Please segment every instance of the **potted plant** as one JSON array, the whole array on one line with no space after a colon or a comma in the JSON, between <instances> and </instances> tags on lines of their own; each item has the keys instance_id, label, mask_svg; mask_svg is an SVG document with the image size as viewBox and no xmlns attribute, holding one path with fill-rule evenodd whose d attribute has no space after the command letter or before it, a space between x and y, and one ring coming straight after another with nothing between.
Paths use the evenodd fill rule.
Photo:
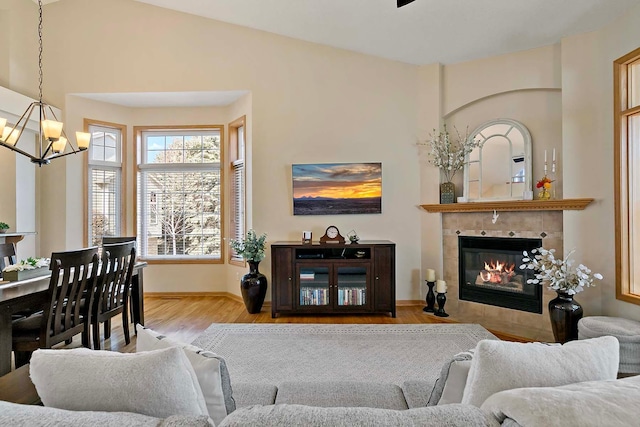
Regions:
<instances>
[{"instance_id":1,"label":"potted plant","mask_svg":"<svg viewBox=\"0 0 640 427\"><path fill-rule=\"evenodd\" d=\"M2 276L3 280L13 281L22 280L49 274L49 260L45 258L36 258L30 257L26 260L22 260L15 264L5 267L2 271Z\"/></svg>"},{"instance_id":2,"label":"potted plant","mask_svg":"<svg viewBox=\"0 0 640 427\"><path fill-rule=\"evenodd\" d=\"M5 233L10 227L7 223L3 222L0 222L0 233Z\"/></svg>"},{"instance_id":3,"label":"potted plant","mask_svg":"<svg viewBox=\"0 0 640 427\"><path fill-rule=\"evenodd\" d=\"M524 251L523 264L520 269L535 269L534 278L526 280L528 284L546 284L549 289L557 291L557 297L549 302L548 307L554 335L557 342L564 343L578 338L577 324L583 314L583 310L580 304L573 299L573 295L584 290L585 287L595 286L594 280L602 280L603 276L598 273L594 273L583 264L573 267L574 262L571 257L575 250L570 251L564 259L556 259L554 255L555 249L538 248L531 250L531 255Z\"/></svg>"},{"instance_id":4,"label":"potted plant","mask_svg":"<svg viewBox=\"0 0 640 427\"><path fill-rule=\"evenodd\" d=\"M258 271L258 266L260 262L265 256L266 234L257 235L252 228L247 233L244 239L237 240L231 239L230 244L231 248L246 261L249 263L250 271L241 278L241 291L245 305L249 313L254 314L260 312L266 296L267 286L267 277Z\"/></svg>"},{"instance_id":5,"label":"potted plant","mask_svg":"<svg viewBox=\"0 0 640 427\"><path fill-rule=\"evenodd\" d=\"M479 142L474 139L469 137L468 129L463 137L455 127L456 135L456 140L453 141L445 125L442 131L436 133L436 129L433 129L433 134L430 134L428 141L419 141L417 145L429 147L428 157L428 161L439 168L444 176L445 182L441 183L440 190L440 203L455 203L455 187L452 181L455 174L464 166L467 156L478 146Z\"/></svg>"}]
</instances>

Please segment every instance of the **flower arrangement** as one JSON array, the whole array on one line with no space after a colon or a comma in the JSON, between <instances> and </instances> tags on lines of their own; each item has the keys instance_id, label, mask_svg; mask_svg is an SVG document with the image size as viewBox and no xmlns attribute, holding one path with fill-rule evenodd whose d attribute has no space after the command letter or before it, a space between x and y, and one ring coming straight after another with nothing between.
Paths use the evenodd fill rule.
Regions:
<instances>
[{"instance_id":1,"label":"flower arrangement","mask_svg":"<svg viewBox=\"0 0 640 427\"><path fill-rule=\"evenodd\" d=\"M454 176L464 165L466 161L466 157L479 145L479 141L469 138L468 127L463 138L458 130L454 127L457 137L456 141L452 141L445 124L442 131L436 134L436 130L434 129L428 140L418 142L418 145L429 147L429 162L441 169L445 177L446 182L450 182Z\"/></svg>"},{"instance_id":2,"label":"flower arrangement","mask_svg":"<svg viewBox=\"0 0 640 427\"><path fill-rule=\"evenodd\" d=\"M6 223L4 222L0 222L0 230L4 231L10 228L10 226Z\"/></svg>"},{"instance_id":3,"label":"flower arrangement","mask_svg":"<svg viewBox=\"0 0 640 427\"><path fill-rule=\"evenodd\" d=\"M575 250L570 251L568 255L563 259L556 259L554 255L555 249L548 250L543 248L531 249L531 256L525 250L523 260L524 264L519 267L522 269L531 269L535 270L535 278L526 280L528 284L547 284L549 289L573 295L584 290L585 287L595 286L594 280L602 280L603 276L598 273L594 273L583 264L579 264L576 268L572 268L574 262L571 257Z\"/></svg>"},{"instance_id":4,"label":"flower arrangement","mask_svg":"<svg viewBox=\"0 0 640 427\"><path fill-rule=\"evenodd\" d=\"M10 265L4 268L2 272L20 271L29 270L33 270L38 268L47 267L49 266L49 260L46 258L36 258L30 257L26 260L22 260L14 265Z\"/></svg>"},{"instance_id":5,"label":"flower arrangement","mask_svg":"<svg viewBox=\"0 0 640 427\"><path fill-rule=\"evenodd\" d=\"M264 234L257 236L254 230L250 229L247 233L245 238L240 240L231 239L230 244L231 248L239 255L242 256L246 261L259 262L265 257L265 251L266 234Z\"/></svg>"},{"instance_id":6,"label":"flower arrangement","mask_svg":"<svg viewBox=\"0 0 640 427\"><path fill-rule=\"evenodd\" d=\"M555 181L549 179L546 175L536 183L536 188L540 189L542 188L547 189L547 190L551 188L552 184L551 183Z\"/></svg>"}]
</instances>

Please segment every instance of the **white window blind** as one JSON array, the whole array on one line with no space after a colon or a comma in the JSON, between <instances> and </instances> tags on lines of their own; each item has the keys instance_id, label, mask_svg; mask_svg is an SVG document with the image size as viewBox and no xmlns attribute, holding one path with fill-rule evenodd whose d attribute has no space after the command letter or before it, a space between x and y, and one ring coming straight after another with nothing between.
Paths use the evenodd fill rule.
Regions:
<instances>
[{"instance_id":1,"label":"white window blind","mask_svg":"<svg viewBox=\"0 0 640 427\"><path fill-rule=\"evenodd\" d=\"M142 132L141 160L138 166L138 237L142 257L149 259L201 258L206 259L221 259L221 211L220 130L190 130L146 131Z\"/></svg>"},{"instance_id":2,"label":"white window blind","mask_svg":"<svg viewBox=\"0 0 640 427\"><path fill-rule=\"evenodd\" d=\"M95 125L90 125L91 141L88 159L88 200L87 213L89 245L100 245L103 236L116 236L121 234L121 207L122 143L122 135L119 129Z\"/></svg>"}]
</instances>

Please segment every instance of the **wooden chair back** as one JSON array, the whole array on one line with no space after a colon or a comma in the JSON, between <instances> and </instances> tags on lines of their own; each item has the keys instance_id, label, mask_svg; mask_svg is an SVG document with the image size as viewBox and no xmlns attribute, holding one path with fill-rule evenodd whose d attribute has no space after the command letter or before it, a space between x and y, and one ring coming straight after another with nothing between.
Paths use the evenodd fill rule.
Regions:
<instances>
[{"instance_id":1,"label":"wooden chair back","mask_svg":"<svg viewBox=\"0 0 640 427\"><path fill-rule=\"evenodd\" d=\"M102 243L103 245L108 244L131 242L130 241L136 242L137 238L136 236L103 236L102 239Z\"/></svg>"},{"instance_id":2,"label":"wooden chair back","mask_svg":"<svg viewBox=\"0 0 640 427\"><path fill-rule=\"evenodd\" d=\"M52 272L48 292L48 300L44 309L40 334L40 348L50 348L57 343L69 340L75 335L84 331L86 317L90 315L90 308L93 300L96 287L97 277L100 271L98 253L98 246L74 251L52 253L50 267ZM83 299L89 299L83 303Z\"/></svg>"},{"instance_id":3,"label":"wooden chair back","mask_svg":"<svg viewBox=\"0 0 640 427\"><path fill-rule=\"evenodd\" d=\"M15 247L13 243L4 243L0 245L0 279L2 276L2 271L6 266L15 264L17 262L16 255Z\"/></svg>"},{"instance_id":4,"label":"wooden chair back","mask_svg":"<svg viewBox=\"0 0 640 427\"><path fill-rule=\"evenodd\" d=\"M100 276L101 278L93 305L91 318L94 349L100 349L100 321L105 323L105 340L110 336L110 318L122 313L122 319L125 342L129 345L130 339L128 324L128 313L126 309L128 301L136 255L135 241L129 241L122 243L104 244L102 250L102 266Z\"/></svg>"},{"instance_id":5,"label":"wooden chair back","mask_svg":"<svg viewBox=\"0 0 640 427\"><path fill-rule=\"evenodd\" d=\"M98 292L95 297L94 305L97 309L96 315L103 315L109 312L120 309L125 303L129 293L136 253L134 240L122 243L104 244L103 247L101 277L101 282L98 287Z\"/></svg>"}]
</instances>

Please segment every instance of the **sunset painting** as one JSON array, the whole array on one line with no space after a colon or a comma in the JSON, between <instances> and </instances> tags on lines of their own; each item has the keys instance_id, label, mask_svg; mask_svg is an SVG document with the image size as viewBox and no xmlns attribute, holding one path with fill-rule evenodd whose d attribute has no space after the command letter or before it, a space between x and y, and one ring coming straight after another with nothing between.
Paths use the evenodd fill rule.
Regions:
<instances>
[{"instance_id":1,"label":"sunset painting","mask_svg":"<svg viewBox=\"0 0 640 427\"><path fill-rule=\"evenodd\" d=\"M293 192L293 215L368 214L381 214L382 170L382 163L332 163L330 164L292 164Z\"/></svg>"}]
</instances>

